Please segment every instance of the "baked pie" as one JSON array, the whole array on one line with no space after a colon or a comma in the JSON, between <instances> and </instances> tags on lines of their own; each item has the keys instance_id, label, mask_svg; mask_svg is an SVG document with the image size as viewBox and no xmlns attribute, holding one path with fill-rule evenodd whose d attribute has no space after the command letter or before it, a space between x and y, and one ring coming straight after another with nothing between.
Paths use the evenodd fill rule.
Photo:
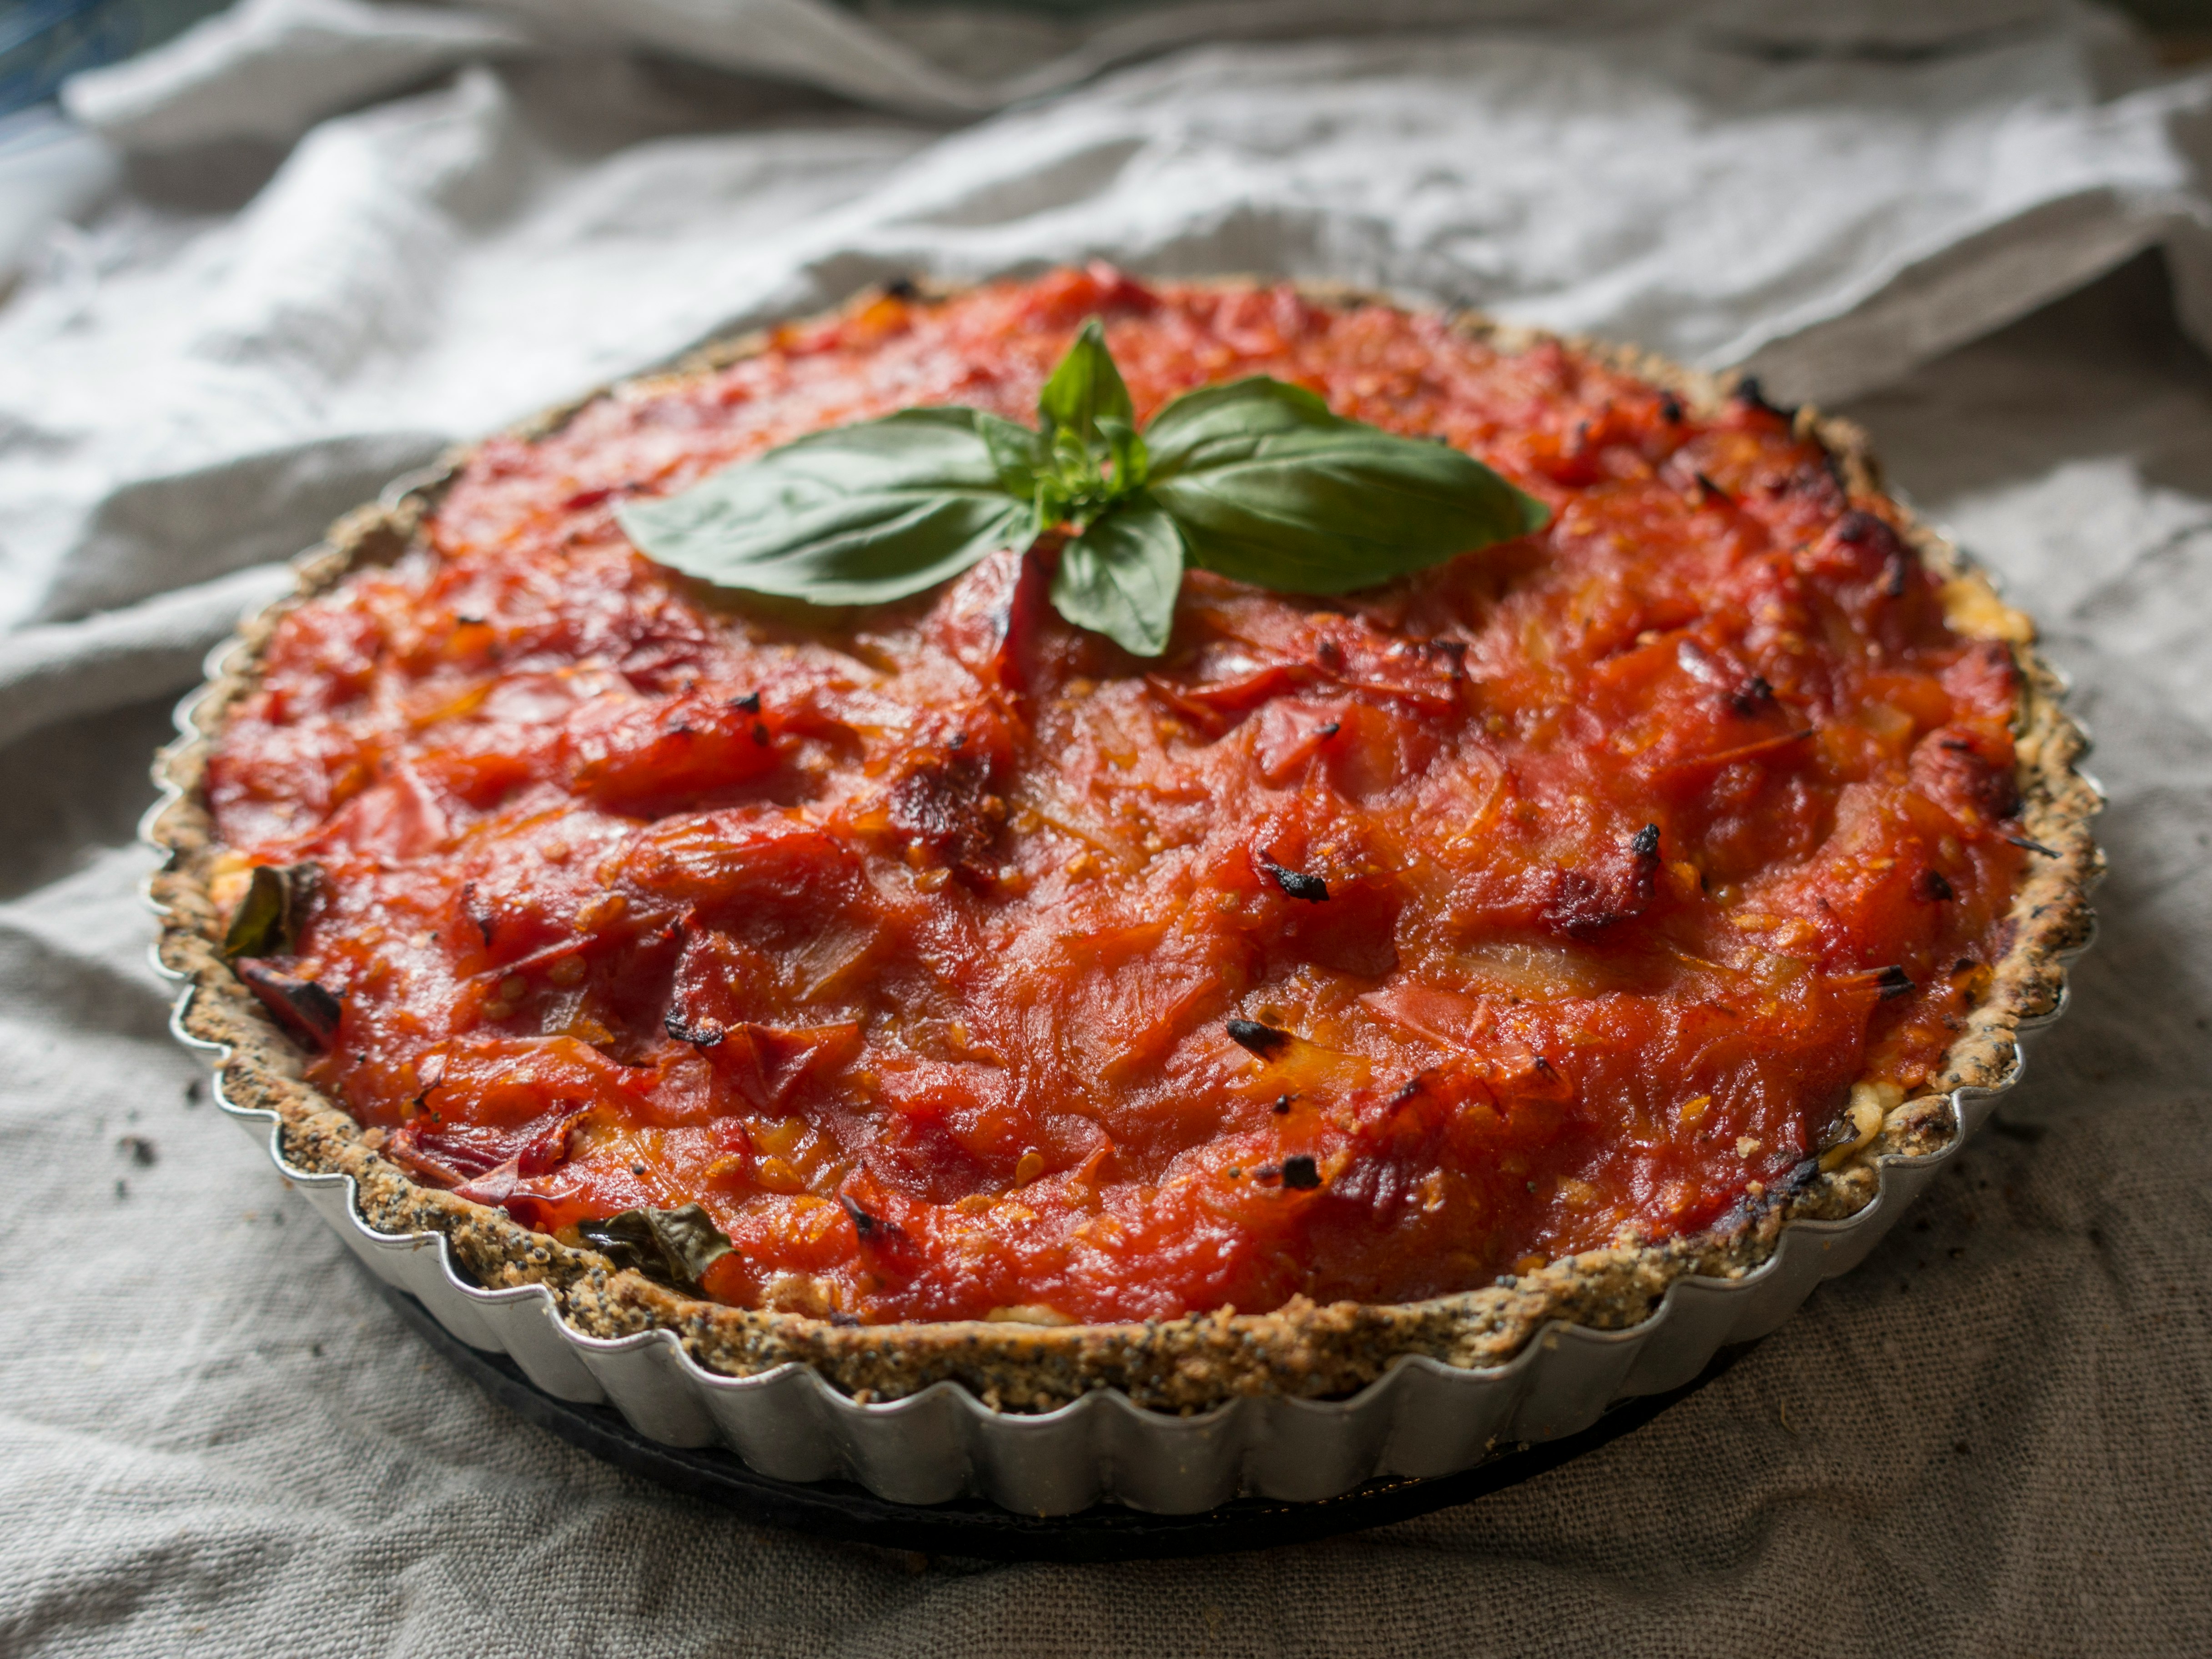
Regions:
<instances>
[{"instance_id":1,"label":"baked pie","mask_svg":"<svg viewBox=\"0 0 2212 1659\"><path fill-rule=\"evenodd\" d=\"M1471 1366L1507 1358L1547 1319L1628 1326L1680 1274L1741 1274L1794 1219L1862 1208L1879 1153L1933 1151L1958 1133L1948 1093L2007 1073L2016 1022L2056 1003L2061 953L2086 938L2095 797L2027 623L1883 490L1855 429L1646 357L1342 294L1248 283L1152 283L1100 266L937 295L900 285L598 395L459 455L437 479L341 522L291 598L260 618L167 766L164 960L194 983L184 1028L227 1047L229 1097L276 1110L290 1162L352 1175L372 1226L440 1232L483 1285L544 1284L572 1325L602 1337L665 1327L707 1368L744 1375L796 1358L865 1400L956 1379L995 1406L1035 1410L1112 1385L1142 1404L1188 1410L1249 1392L1342 1395L1411 1352ZM994 454L1011 482L901 498L786 583L758 559L714 580L679 550L781 531L847 486L772 470L883 435ZM1433 553L1389 562L1417 516L1309 428L1473 495L1423 497ZM1208 454L1290 456L1249 501L1191 478L1182 428L1207 421ZM1056 430L1053 411L1085 349L1113 382ZM848 579L916 536L898 594ZM1271 450L1238 422L1281 417L1298 442Z\"/></svg>"}]
</instances>

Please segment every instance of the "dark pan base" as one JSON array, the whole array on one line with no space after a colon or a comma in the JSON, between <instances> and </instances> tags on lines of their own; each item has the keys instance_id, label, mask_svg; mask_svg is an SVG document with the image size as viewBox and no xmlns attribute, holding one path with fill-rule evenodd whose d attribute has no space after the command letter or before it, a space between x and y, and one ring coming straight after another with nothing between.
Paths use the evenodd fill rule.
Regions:
<instances>
[{"instance_id":1,"label":"dark pan base","mask_svg":"<svg viewBox=\"0 0 2212 1659\"><path fill-rule=\"evenodd\" d=\"M1673 1391L1621 1401L1580 1434L1501 1451L1473 1468L1441 1478L1376 1478L1335 1498L1304 1504L1245 1497L1197 1515L1152 1515L1108 1502L1073 1515L1041 1517L1016 1514L979 1498L927 1506L893 1503L848 1482L791 1483L761 1475L726 1450L675 1449L646 1438L611 1407L560 1401L538 1389L507 1357L475 1350L453 1336L411 1296L377 1280L378 1288L411 1328L456 1368L515 1414L618 1468L722 1507L752 1522L904 1552L994 1560L1108 1561L1208 1555L1295 1545L1395 1522L1474 1500L1546 1472L1640 1427L1727 1370L1751 1345L1722 1350L1698 1378Z\"/></svg>"}]
</instances>

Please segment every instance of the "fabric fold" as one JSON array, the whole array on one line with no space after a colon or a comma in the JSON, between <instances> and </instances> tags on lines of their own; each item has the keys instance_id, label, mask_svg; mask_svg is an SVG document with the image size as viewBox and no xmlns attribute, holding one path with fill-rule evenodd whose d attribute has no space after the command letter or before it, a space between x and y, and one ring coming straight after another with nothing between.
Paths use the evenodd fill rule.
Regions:
<instances>
[{"instance_id":1,"label":"fabric fold","mask_svg":"<svg viewBox=\"0 0 2212 1659\"><path fill-rule=\"evenodd\" d=\"M264 563L201 584L161 593L135 605L68 623L22 629L0 635L0 748L50 724L189 689L198 680L204 658L233 633L241 619L289 590L292 579L289 567Z\"/></svg>"}]
</instances>

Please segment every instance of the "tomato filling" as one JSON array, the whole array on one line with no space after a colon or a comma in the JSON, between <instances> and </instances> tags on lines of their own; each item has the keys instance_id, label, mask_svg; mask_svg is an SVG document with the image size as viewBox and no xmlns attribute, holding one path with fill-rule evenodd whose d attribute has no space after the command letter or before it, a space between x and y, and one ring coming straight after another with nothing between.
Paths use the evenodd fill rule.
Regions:
<instances>
[{"instance_id":1,"label":"tomato filling","mask_svg":"<svg viewBox=\"0 0 2212 1659\"><path fill-rule=\"evenodd\" d=\"M291 949L248 975L314 1056L308 1071L414 1173L573 1240L579 1222L696 1201L734 1245L702 1277L715 1299L853 1320L1127 1320L1311 1298L1401 1301L1468 1288L1568 1252L1703 1230L1805 1172L1850 1128L1855 1082L1881 1106L1927 1082L1990 972L2017 873L2014 661L2002 644L1960 636L1883 498L1849 495L1820 448L1753 398L1709 413L1556 345L1507 355L1427 315L1257 291L1148 286L1100 267L928 302L893 297L777 333L762 353L716 372L640 384L591 404L550 437L487 443L441 501L421 547L289 615L208 769L231 898L254 863L320 866ZM629 546L612 511L813 428L918 404L962 403L1026 421L1043 374L1096 313L1143 416L1183 389L1259 373L1311 387L1346 416L1462 446L1554 509L1544 532L1346 600L1301 599L1191 574L1166 655L1146 662L1067 624L1045 603L1054 548L1011 550L910 603L847 613L746 599L673 577Z\"/></svg>"}]
</instances>

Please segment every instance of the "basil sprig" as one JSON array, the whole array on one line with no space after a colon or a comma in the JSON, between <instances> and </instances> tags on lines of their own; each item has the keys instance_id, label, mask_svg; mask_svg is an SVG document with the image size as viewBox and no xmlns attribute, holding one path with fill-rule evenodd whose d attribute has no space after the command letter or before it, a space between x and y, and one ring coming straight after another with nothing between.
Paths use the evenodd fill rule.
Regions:
<instances>
[{"instance_id":1,"label":"basil sprig","mask_svg":"<svg viewBox=\"0 0 2212 1659\"><path fill-rule=\"evenodd\" d=\"M811 434L720 471L677 496L630 502L617 513L623 528L647 557L718 586L830 605L884 603L934 586L1000 548L1025 547L1050 529L1067 531L1051 592L1052 604L1070 623L1103 633L1139 657L1164 651L1186 564L1279 591L1328 595L1364 587L1543 527L1548 510L1473 458L1442 442L1405 439L1335 415L1313 392L1263 376L1205 388L1174 398L1139 433L1128 392L1092 318L1042 387L1036 429L966 407L919 408Z\"/></svg>"}]
</instances>

